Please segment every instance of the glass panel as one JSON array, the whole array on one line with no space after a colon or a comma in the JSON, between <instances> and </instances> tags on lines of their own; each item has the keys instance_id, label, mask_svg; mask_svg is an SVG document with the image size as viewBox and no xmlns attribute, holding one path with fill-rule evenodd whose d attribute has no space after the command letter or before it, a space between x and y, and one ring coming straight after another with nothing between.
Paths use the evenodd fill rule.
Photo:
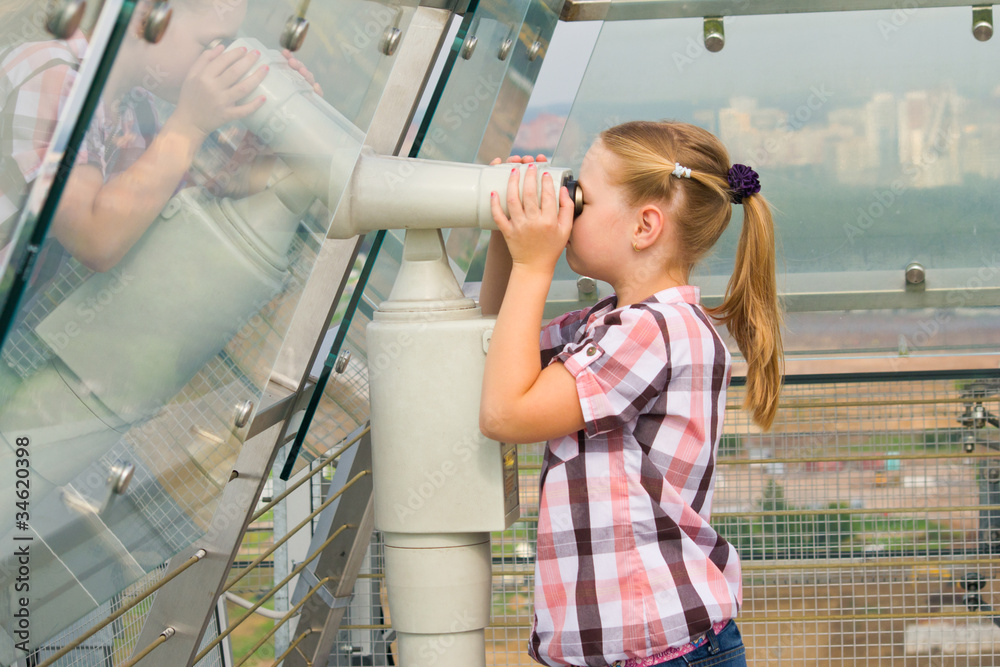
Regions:
<instances>
[{"instance_id":1,"label":"glass panel","mask_svg":"<svg viewBox=\"0 0 1000 667\"><path fill-rule=\"evenodd\" d=\"M588 146L603 128L631 119L672 118L700 125L715 133L729 148L732 161L749 164L760 172L765 194L775 206L779 245L780 283L799 324L815 331L790 347L805 349L877 349L895 352L901 336L915 336L921 321L941 311L982 331L998 325L995 310L969 311L971 306L1000 306L1000 221L994 213L1000 205L1000 130L995 111L1000 72L994 65L1000 55L998 40L979 42L970 34L970 9L965 8L727 17L728 42L722 52L712 53L703 47L701 18L605 23L554 158L556 164L578 168ZM737 206L729 228L693 279L703 286L709 302L722 293L732 267L743 213ZM851 325L836 313L856 309L872 310L889 319L877 342L839 335ZM925 267L925 282L907 287L903 271L913 261ZM941 335L928 340L927 348L952 347ZM563 263L556 277L570 280L574 274ZM920 313L902 321L895 312L900 308ZM834 311L813 318L812 311Z\"/></svg>"},{"instance_id":2,"label":"glass panel","mask_svg":"<svg viewBox=\"0 0 1000 667\"><path fill-rule=\"evenodd\" d=\"M15 471L21 466L30 482L24 510L6 501L0 511L3 544L22 536L32 549L32 646L43 641L209 531L217 500L230 475L248 420L259 401L298 299L358 155L371 114L392 63L375 37L347 53L334 41L342 30L405 30L414 3L357 2L316 5L306 46L291 64L277 47L281 26L294 9L292 3L174 0L171 26L157 46L141 41L137 16L126 37L40 257L39 266L0 358L0 468L10 472L0 483L0 498L17 499ZM0 565L0 614L15 613L10 548L5 548ZM13 647L0 635L0 647Z\"/></svg>"},{"instance_id":3,"label":"glass panel","mask_svg":"<svg viewBox=\"0 0 1000 667\"><path fill-rule=\"evenodd\" d=\"M59 200L66 171L72 168L74 155L80 156L84 134L132 14L134 2L106 1L98 18L84 16L84 10L60 2L42 3L11 0L0 5L0 18L4 27L0 32L0 344L4 341L36 259L38 247L52 220L53 205ZM50 25L50 17L83 19L78 28L66 20ZM48 28L65 32L64 39L54 39Z\"/></svg>"},{"instance_id":4,"label":"glass panel","mask_svg":"<svg viewBox=\"0 0 1000 667\"><path fill-rule=\"evenodd\" d=\"M516 0L511 2L480 2L465 32L460 31L449 55L446 84L431 109L432 115L423 135L419 154L421 158L457 161L475 161L491 116L495 113L495 105L517 103L505 97L497 99L511 65L519 70L527 68L528 32L538 29L529 25L527 31L522 30L531 1ZM531 77L519 87L526 98L530 93ZM520 120L519 113L510 125L511 140ZM540 58L531 68L536 75L541 62ZM501 60L502 49L508 51Z\"/></svg>"},{"instance_id":5,"label":"glass panel","mask_svg":"<svg viewBox=\"0 0 1000 667\"><path fill-rule=\"evenodd\" d=\"M445 68L418 134L411 157L466 162L479 161L486 141L506 143L503 152L509 150L556 23L556 10L546 2L482 0L472 15L465 18L446 60ZM334 322L334 327L349 326L342 348L352 351L351 363L344 374L332 375L301 454L308 459L317 457L368 418L368 365L379 361L368 358L364 332L376 307L389 296L402 256L403 233L393 232L384 235L375 258L370 257L367 246L363 246L356 265L357 271L366 261L375 261L368 283L359 283L353 288L365 290L356 312L345 311L342 320ZM449 253L458 274L465 274L480 238L479 230L452 230L448 240ZM341 302L348 302L352 289L346 289ZM341 349L333 349L330 354L339 355ZM532 46L537 42L539 46L532 55ZM475 48L467 47L475 37ZM483 140L486 135L499 137Z\"/></svg>"},{"instance_id":6,"label":"glass panel","mask_svg":"<svg viewBox=\"0 0 1000 667\"><path fill-rule=\"evenodd\" d=\"M549 45L557 20L557 3L523 0L509 2L481 2L464 32L460 30L446 68L447 85L431 108L432 113L421 129L420 157L453 161L487 163L492 159L509 153ZM470 229L450 231L447 241L448 253L461 280L473 264L482 263L489 234Z\"/></svg>"},{"instance_id":7,"label":"glass panel","mask_svg":"<svg viewBox=\"0 0 1000 667\"><path fill-rule=\"evenodd\" d=\"M382 93L389 72L395 60L385 55L384 49L394 29L399 31L399 43L405 33L417 4L415 0L353 0L349 2L322 2L310 4L307 16L310 22L308 35L296 58L310 64L310 69L329 100L336 100L336 109L360 129L367 130ZM297 11L300 1L284 0L277 2L251 2L248 6L248 22L252 21L273 44L283 29L288 18Z\"/></svg>"}]
</instances>

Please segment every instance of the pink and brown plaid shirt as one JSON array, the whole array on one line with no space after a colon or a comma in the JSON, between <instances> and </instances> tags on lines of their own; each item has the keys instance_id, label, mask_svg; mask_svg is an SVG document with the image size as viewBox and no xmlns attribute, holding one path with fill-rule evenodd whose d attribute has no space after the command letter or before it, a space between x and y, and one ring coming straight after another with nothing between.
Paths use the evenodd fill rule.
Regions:
<instances>
[{"instance_id":1,"label":"pink and brown plaid shirt","mask_svg":"<svg viewBox=\"0 0 1000 667\"><path fill-rule=\"evenodd\" d=\"M542 664L605 666L620 660L654 655L697 639L716 623L736 616L743 597L738 553L709 525L716 458L731 370L731 356L700 305L697 287L684 286L661 291L640 303L617 309L614 296L589 309L566 314L544 328L541 339L543 365L560 360L576 378L586 430L548 442L542 467L535 579L535 618L528 653Z\"/></svg>"},{"instance_id":2,"label":"pink and brown plaid shirt","mask_svg":"<svg viewBox=\"0 0 1000 667\"><path fill-rule=\"evenodd\" d=\"M0 63L0 99L3 126L0 131L5 170L15 165L28 185L37 177L56 127L77 77L77 70L89 44L82 32L78 30L70 39L23 43L7 52ZM98 105L88 131L75 160L76 165L88 164L98 168L105 177L123 171L142 155L155 135L158 123L150 92L134 87L116 108L107 110L105 104ZM0 221L20 210L26 191L7 191L0 181ZM0 232L0 249L10 240Z\"/></svg>"}]
</instances>

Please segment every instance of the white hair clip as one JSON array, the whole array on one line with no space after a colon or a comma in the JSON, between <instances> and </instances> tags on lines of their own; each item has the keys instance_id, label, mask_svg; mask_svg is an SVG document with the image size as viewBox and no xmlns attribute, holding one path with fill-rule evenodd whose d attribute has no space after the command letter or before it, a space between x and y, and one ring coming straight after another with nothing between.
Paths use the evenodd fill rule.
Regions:
<instances>
[{"instance_id":1,"label":"white hair clip","mask_svg":"<svg viewBox=\"0 0 1000 667\"><path fill-rule=\"evenodd\" d=\"M679 163L675 163L675 167L672 173L675 176L681 178L691 178L691 169L683 167Z\"/></svg>"}]
</instances>

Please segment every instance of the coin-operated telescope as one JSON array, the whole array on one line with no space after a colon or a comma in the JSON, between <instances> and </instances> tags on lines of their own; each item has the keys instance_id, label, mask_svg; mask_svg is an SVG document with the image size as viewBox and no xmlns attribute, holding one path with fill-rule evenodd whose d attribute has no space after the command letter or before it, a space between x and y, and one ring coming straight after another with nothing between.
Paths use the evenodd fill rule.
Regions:
<instances>
[{"instance_id":1,"label":"coin-operated telescope","mask_svg":"<svg viewBox=\"0 0 1000 667\"><path fill-rule=\"evenodd\" d=\"M346 239L375 229L407 229L401 267L389 299L380 306L368 330L376 525L384 534L389 601L404 666L485 666L484 632L491 612L491 531L503 530L519 517L515 446L489 441L478 429L481 383L493 322L464 294L448 261L441 229L465 227L495 229L490 208L491 190L505 197L512 165L486 166L378 156L362 151L363 134L314 92L280 54L249 38L231 44L259 50L272 69L252 96L266 95L266 104L243 122L281 158L282 166L266 190L241 200L219 199L196 187L176 194L144 236L113 271L92 276L34 329L51 348L50 363L24 382L0 410L0 468L8 468L16 436L32 437L33 497L64 484L104 454L129 429L153 417L234 336L241 325L281 290L288 275L288 253L301 217L318 200L337 213L328 236ZM105 291L116 295L91 322L79 321L80 306ZM576 186L569 170L542 164L536 174L551 173L554 185ZM129 275L128 289L114 289L119 275ZM9 491L0 480L0 496ZM0 525L12 525L5 514Z\"/></svg>"},{"instance_id":2,"label":"coin-operated telescope","mask_svg":"<svg viewBox=\"0 0 1000 667\"><path fill-rule=\"evenodd\" d=\"M486 353L495 319L484 319L476 303L464 295L449 263L440 227L495 228L490 211L490 191L498 191L504 201L511 165L489 167L362 155L330 236L344 237L375 229L406 228L401 267L390 295L379 307L367 329L376 525L384 534L386 579L393 624L399 638L400 663L412 667L436 665L485 666L485 628L490 619L492 567L490 531L502 531L519 517L516 447L489 440L479 432L479 406ZM551 172L556 185L569 178L568 170L544 167L538 173Z\"/></svg>"},{"instance_id":3,"label":"coin-operated telescope","mask_svg":"<svg viewBox=\"0 0 1000 667\"><path fill-rule=\"evenodd\" d=\"M495 319L484 319L474 300L465 296L448 260L441 229L451 228L497 229L491 214L490 193L496 190L504 207L512 166L521 170L521 187L528 171L519 165L488 166L380 156L362 151L328 235L332 238L348 238L379 229L406 229L401 266L388 299L380 305L367 329L376 528L383 531L386 581L393 625L398 637L401 664L411 667L485 667L485 628L490 621L492 568L491 531L503 531L519 517L517 456L514 445L492 442L479 432L479 408L486 353ZM321 198L325 181L323 162L307 157L296 162L286 158L295 173ZM542 164L536 171L540 193L543 174L550 173L555 189L568 184L579 206L583 196L569 170Z\"/></svg>"}]
</instances>

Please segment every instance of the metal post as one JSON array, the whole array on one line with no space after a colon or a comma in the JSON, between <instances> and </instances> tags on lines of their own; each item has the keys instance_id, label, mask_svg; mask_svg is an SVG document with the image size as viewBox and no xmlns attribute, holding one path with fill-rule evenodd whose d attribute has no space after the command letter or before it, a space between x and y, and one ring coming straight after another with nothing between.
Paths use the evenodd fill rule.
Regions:
<instances>
[{"instance_id":1,"label":"metal post","mask_svg":"<svg viewBox=\"0 0 1000 667\"><path fill-rule=\"evenodd\" d=\"M289 573L289 546L285 544L276 550L273 556L273 582L282 581ZM284 536L288 529L287 502L279 503L273 508L273 535L278 536ZM274 656L280 655L285 652L290 642L290 624L286 624L277 629L274 639ZM287 587L278 591L274 597L274 612L287 612L289 608L289 593ZM287 484L279 475L273 473L272 480L273 496L276 497L285 491ZM279 449L277 461L282 462L287 456L289 446L284 446Z\"/></svg>"},{"instance_id":2,"label":"metal post","mask_svg":"<svg viewBox=\"0 0 1000 667\"><path fill-rule=\"evenodd\" d=\"M333 647L341 620L353 589L357 574L371 538L373 527L372 489L371 476L367 476L332 503L320 514L309 552L327 540L335 529L346 522L362 517L357 531L346 533L327 547L322 555L308 566L300 575L292 602L297 604L317 582L329 578L332 582L320 590L302 609L295 632L296 636L309 632L299 643L299 650L285 657L285 667L306 666L303 656L308 656L310 664L325 665ZM371 469L371 439L368 433L357 445L342 455L330 486L328 496L335 494L351 479L361 472Z\"/></svg>"},{"instance_id":3,"label":"metal post","mask_svg":"<svg viewBox=\"0 0 1000 667\"><path fill-rule=\"evenodd\" d=\"M240 546L252 510L275 459L276 451L275 443L285 424L277 424L247 441L240 452L234 468L236 475L225 487L208 533L193 546L171 559L171 567L190 556L191 552L203 547L209 554L197 570L185 573L172 585L160 590L154 600L134 649L135 656L156 640L165 627L173 627L176 633L169 643L143 660L143 667L173 667L190 664L200 646L207 624L211 619L219 593L229 573L231 564Z\"/></svg>"}]
</instances>

